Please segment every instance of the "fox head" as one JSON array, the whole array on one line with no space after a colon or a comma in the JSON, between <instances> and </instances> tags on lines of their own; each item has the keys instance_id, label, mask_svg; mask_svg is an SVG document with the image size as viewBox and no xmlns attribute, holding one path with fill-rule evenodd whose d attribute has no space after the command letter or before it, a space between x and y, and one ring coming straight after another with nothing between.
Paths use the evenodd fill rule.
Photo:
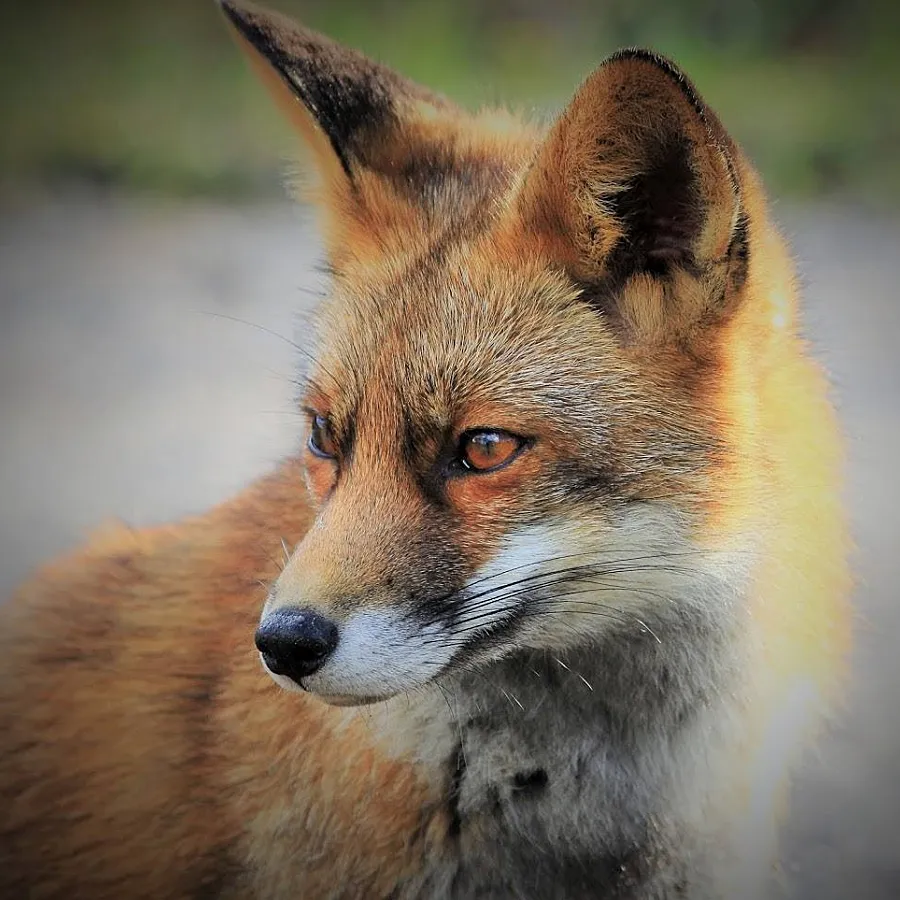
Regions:
<instances>
[{"instance_id":1,"label":"fox head","mask_svg":"<svg viewBox=\"0 0 900 900\"><path fill-rule=\"evenodd\" d=\"M516 652L559 652L618 639L666 643L666 630L729 603L743 575L762 503L753 477L754 377L778 328L790 328L788 273L749 167L717 118L674 64L648 51L623 50L589 76L556 121L543 130L495 113L471 114L356 53L273 13L225 0L223 7L244 47L311 149L334 283L321 317L314 369L302 404L308 423L305 470L317 517L270 591L256 639L264 663L278 682L344 705L383 699Z\"/></svg>"}]
</instances>

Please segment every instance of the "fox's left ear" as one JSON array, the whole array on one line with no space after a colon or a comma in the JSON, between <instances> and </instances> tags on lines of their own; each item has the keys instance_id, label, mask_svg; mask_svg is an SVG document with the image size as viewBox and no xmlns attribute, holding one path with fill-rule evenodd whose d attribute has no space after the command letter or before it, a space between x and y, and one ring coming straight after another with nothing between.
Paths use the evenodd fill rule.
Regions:
<instances>
[{"instance_id":1,"label":"fox's left ear","mask_svg":"<svg viewBox=\"0 0 900 900\"><path fill-rule=\"evenodd\" d=\"M685 76L670 62L648 51L627 49L613 56L589 77L549 133L513 202L518 226L541 241L543 248L577 280L610 318L636 330L670 331L677 317L689 328L691 318L708 317L710 305L725 306L745 276L747 235L736 149L715 114L706 106ZM695 308L667 309L672 303Z\"/></svg>"},{"instance_id":2,"label":"fox's left ear","mask_svg":"<svg viewBox=\"0 0 900 900\"><path fill-rule=\"evenodd\" d=\"M487 192L496 173L488 170L497 163L466 143L470 116L448 101L355 51L274 12L241 0L218 0L254 66L311 151L318 197L329 217L332 254L378 252L398 239L407 247L416 233L446 225L444 211L453 199L478 201L479 184Z\"/></svg>"}]
</instances>

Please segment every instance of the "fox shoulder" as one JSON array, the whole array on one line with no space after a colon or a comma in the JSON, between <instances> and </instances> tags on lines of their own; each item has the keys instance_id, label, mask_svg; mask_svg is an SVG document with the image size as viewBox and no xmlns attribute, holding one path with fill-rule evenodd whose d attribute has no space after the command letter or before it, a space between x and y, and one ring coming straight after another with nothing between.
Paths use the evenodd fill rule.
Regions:
<instances>
[{"instance_id":1,"label":"fox shoulder","mask_svg":"<svg viewBox=\"0 0 900 900\"><path fill-rule=\"evenodd\" d=\"M229 822L214 752L215 706L229 679L236 647L244 647L266 591L255 580L276 575L280 540L259 530L259 522L275 516L286 539L298 540L308 514L303 505L278 503L295 471L280 471L211 513L177 525L139 531L113 523L94 533L84 548L42 567L0 610L0 895L23 896L40 884L43 896L188 896L214 872L222 872L224 847L238 828ZM247 665L252 688L262 685L257 665Z\"/></svg>"}]
</instances>

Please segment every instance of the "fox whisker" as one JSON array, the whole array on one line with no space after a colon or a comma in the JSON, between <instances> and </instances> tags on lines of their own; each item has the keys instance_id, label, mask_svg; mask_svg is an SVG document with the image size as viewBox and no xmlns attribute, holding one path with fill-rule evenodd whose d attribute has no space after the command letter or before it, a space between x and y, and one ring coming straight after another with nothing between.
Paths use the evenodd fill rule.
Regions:
<instances>
[{"instance_id":1,"label":"fox whisker","mask_svg":"<svg viewBox=\"0 0 900 900\"><path fill-rule=\"evenodd\" d=\"M473 612L481 606L491 605L497 602L499 593L528 584L536 588L552 586L565 581L582 580L586 577L604 577L608 575L647 573L661 573L690 577L696 574L692 569L667 565L656 565L638 566L617 564L600 566L583 564L529 575L519 579L494 586L467 597L464 592L456 591L433 600L436 609L435 618L426 621L430 624L443 618L445 605L448 600L454 600L466 606L468 612ZM624 562L645 558L650 559L657 559L657 557L635 557ZM558 576L560 581L543 581Z\"/></svg>"},{"instance_id":2,"label":"fox whisker","mask_svg":"<svg viewBox=\"0 0 900 900\"><path fill-rule=\"evenodd\" d=\"M295 351L305 358L320 371L324 372L336 385L340 385L340 381L334 373L325 368L316 356L293 340L266 326L222 312L205 310L199 310L201 314L241 324L255 329L272 336L286 343Z\"/></svg>"},{"instance_id":3,"label":"fox whisker","mask_svg":"<svg viewBox=\"0 0 900 900\"><path fill-rule=\"evenodd\" d=\"M573 670L557 656L553 656L553 659L563 668L567 671L575 675L593 692L594 689L590 682L581 674Z\"/></svg>"}]
</instances>

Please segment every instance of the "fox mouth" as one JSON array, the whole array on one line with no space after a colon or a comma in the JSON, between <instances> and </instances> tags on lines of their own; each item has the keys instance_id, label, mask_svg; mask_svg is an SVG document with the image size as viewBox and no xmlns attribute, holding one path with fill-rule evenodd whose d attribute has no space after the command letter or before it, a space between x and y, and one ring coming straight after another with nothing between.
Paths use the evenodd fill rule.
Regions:
<instances>
[{"instance_id":1,"label":"fox mouth","mask_svg":"<svg viewBox=\"0 0 900 900\"><path fill-rule=\"evenodd\" d=\"M331 706L340 707L350 707L371 705L389 700L395 694L356 694L319 692L307 686L302 678L294 679L274 672L267 663L262 653L259 654L261 665L266 674L280 687L290 692L308 694Z\"/></svg>"},{"instance_id":2,"label":"fox mouth","mask_svg":"<svg viewBox=\"0 0 900 900\"><path fill-rule=\"evenodd\" d=\"M314 694L317 698L330 706L341 707L354 707L372 705L390 700L390 696L360 696L342 695Z\"/></svg>"}]
</instances>

